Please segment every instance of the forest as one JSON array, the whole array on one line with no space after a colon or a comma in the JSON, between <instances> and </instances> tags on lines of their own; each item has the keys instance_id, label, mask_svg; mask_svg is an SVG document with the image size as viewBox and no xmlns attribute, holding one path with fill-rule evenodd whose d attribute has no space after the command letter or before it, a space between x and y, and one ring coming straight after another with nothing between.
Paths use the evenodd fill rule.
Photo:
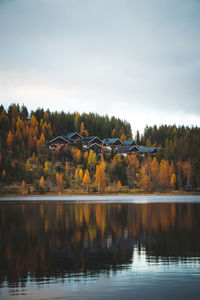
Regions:
<instances>
[{"instance_id":1,"label":"forest","mask_svg":"<svg viewBox=\"0 0 200 300\"><path fill-rule=\"evenodd\" d=\"M184 191L186 186L190 186L193 191L199 191L200 183L200 128L196 127L164 125L151 127L146 126L143 133L137 131L136 136L132 136L131 125L126 121L115 117L101 116L95 113L77 113L53 112L39 108L34 111L29 112L26 106L13 103L7 109L0 105L0 193L6 193L13 192L25 194L41 194L49 192L58 193L70 192L85 193L102 192L106 193L113 192L161 192ZM80 142L75 145L70 145L64 148L57 147L54 151L48 148L47 142L54 137L76 131L83 136L97 136L101 139L115 137L125 140L134 139L137 145L157 147L159 151L157 155L138 156L134 154L123 157L116 153L114 149L109 153L102 151L101 155L93 150L84 151Z\"/></svg>"}]
</instances>

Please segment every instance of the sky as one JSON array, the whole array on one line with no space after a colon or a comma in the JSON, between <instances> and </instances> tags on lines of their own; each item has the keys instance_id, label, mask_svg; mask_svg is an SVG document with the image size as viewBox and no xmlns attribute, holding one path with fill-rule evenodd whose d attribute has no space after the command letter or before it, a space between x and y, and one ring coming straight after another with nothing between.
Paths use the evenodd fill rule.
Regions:
<instances>
[{"instance_id":1,"label":"sky","mask_svg":"<svg viewBox=\"0 0 200 300\"><path fill-rule=\"evenodd\" d=\"M77 0L0 0L0 103L6 108L12 103L25 104L29 110L40 107L46 109L69 112L93 112L103 115L107 114L127 120L131 124L133 133L137 130L142 131L145 126L168 124L200 126L200 0L192 0Z\"/></svg>"}]
</instances>

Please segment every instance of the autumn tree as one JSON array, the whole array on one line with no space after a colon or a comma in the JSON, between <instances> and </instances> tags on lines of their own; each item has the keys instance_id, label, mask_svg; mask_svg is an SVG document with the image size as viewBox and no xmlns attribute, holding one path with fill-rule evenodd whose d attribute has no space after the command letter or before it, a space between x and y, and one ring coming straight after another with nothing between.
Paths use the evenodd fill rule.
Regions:
<instances>
[{"instance_id":1,"label":"autumn tree","mask_svg":"<svg viewBox=\"0 0 200 300\"><path fill-rule=\"evenodd\" d=\"M43 168L45 175L47 175L49 170L48 166L48 162L46 161L44 164L44 168Z\"/></svg>"},{"instance_id":2,"label":"autumn tree","mask_svg":"<svg viewBox=\"0 0 200 300\"><path fill-rule=\"evenodd\" d=\"M88 193L89 187L91 183L90 175L88 169L86 169L86 170L83 177L82 184L83 186L86 190Z\"/></svg>"},{"instance_id":3,"label":"autumn tree","mask_svg":"<svg viewBox=\"0 0 200 300\"><path fill-rule=\"evenodd\" d=\"M88 136L89 134L87 130L87 128L86 130L83 122L81 122L80 131L80 135L83 136Z\"/></svg>"},{"instance_id":4,"label":"autumn tree","mask_svg":"<svg viewBox=\"0 0 200 300\"><path fill-rule=\"evenodd\" d=\"M87 167L90 169L88 170L94 171L95 167L97 163L96 157L96 153L91 149L89 152L88 160L87 163Z\"/></svg>"},{"instance_id":5,"label":"autumn tree","mask_svg":"<svg viewBox=\"0 0 200 300\"><path fill-rule=\"evenodd\" d=\"M173 173L170 178L170 185L173 190L175 187L176 179L176 175L177 174Z\"/></svg>"},{"instance_id":6,"label":"autumn tree","mask_svg":"<svg viewBox=\"0 0 200 300\"><path fill-rule=\"evenodd\" d=\"M173 161L172 161L169 168L169 175L170 179L171 177L175 172L175 169Z\"/></svg>"},{"instance_id":7,"label":"autumn tree","mask_svg":"<svg viewBox=\"0 0 200 300\"><path fill-rule=\"evenodd\" d=\"M4 168L2 171L2 177L4 181L6 177L6 170Z\"/></svg>"},{"instance_id":8,"label":"autumn tree","mask_svg":"<svg viewBox=\"0 0 200 300\"><path fill-rule=\"evenodd\" d=\"M26 171L30 172L29 171L31 170L30 161L31 160L27 159L26 164Z\"/></svg>"},{"instance_id":9,"label":"autumn tree","mask_svg":"<svg viewBox=\"0 0 200 300\"><path fill-rule=\"evenodd\" d=\"M149 187L149 177L147 172L147 168L146 170L145 166L142 166L140 169L139 183L138 183L140 188L145 191L148 191Z\"/></svg>"},{"instance_id":10,"label":"autumn tree","mask_svg":"<svg viewBox=\"0 0 200 300\"><path fill-rule=\"evenodd\" d=\"M103 157L104 156L102 156L100 164L96 166L96 170L94 186L95 186L98 192L98 193L103 190L105 190L106 184L106 178L105 167L105 163Z\"/></svg>"},{"instance_id":11,"label":"autumn tree","mask_svg":"<svg viewBox=\"0 0 200 300\"><path fill-rule=\"evenodd\" d=\"M83 177L83 172L81 168L76 168L75 173L75 178L76 186L79 186L82 181Z\"/></svg>"},{"instance_id":12,"label":"autumn tree","mask_svg":"<svg viewBox=\"0 0 200 300\"><path fill-rule=\"evenodd\" d=\"M81 151L78 149L73 147L71 151L72 153L73 160L77 163L80 161L81 157Z\"/></svg>"},{"instance_id":13,"label":"autumn tree","mask_svg":"<svg viewBox=\"0 0 200 300\"><path fill-rule=\"evenodd\" d=\"M121 185L122 187L120 180L118 180L117 184L118 190L121 190Z\"/></svg>"},{"instance_id":14,"label":"autumn tree","mask_svg":"<svg viewBox=\"0 0 200 300\"><path fill-rule=\"evenodd\" d=\"M124 144L124 140L128 139L127 138L125 134L126 133L122 133L121 137L120 135L120 139Z\"/></svg>"},{"instance_id":15,"label":"autumn tree","mask_svg":"<svg viewBox=\"0 0 200 300\"><path fill-rule=\"evenodd\" d=\"M13 140L13 136L11 131L10 129L7 137L7 144L8 148L11 148L12 146Z\"/></svg>"},{"instance_id":16,"label":"autumn tree","mask_svg":"<svg viewBox=\"0 0 200 300\"><path fill-rule=\"evenodd\" d=\"M152 186L153 190L157 190L157 189L159 185L159 164L156 158L157 157L154 157L151 163L151 174Z\"/></svg>"},{"instance_id":17,"label":"autumn tree","mask_svg":"<svg viewBox=\"0 0 200 300\"><path fill-rule=\"evenodd\" d=\"M57 172L56 175L57 188L61 190L64 186L64 183L62 173Z\"/></svg>"},{"instance_id":18,"label":"autumn tree","mask_svg":"<svg viewBox=\"0 0 200 300\"><path fill-rule=\"evenodd\" d=\"M23 179L21 186L21 190L23 194L25 193L25 189L26 185L24 180Z\"/></svg>"},{"instance_id":19,"label":"autumn tree","mask_svg":"<svg viewBox=\"0 0 200 300\"><path fill-rule=\"evenodd\" d=\"M39 183L40 187L44 187L44 177L42 175L40 179L40 185Z\"/></svg>"}]
</instances>

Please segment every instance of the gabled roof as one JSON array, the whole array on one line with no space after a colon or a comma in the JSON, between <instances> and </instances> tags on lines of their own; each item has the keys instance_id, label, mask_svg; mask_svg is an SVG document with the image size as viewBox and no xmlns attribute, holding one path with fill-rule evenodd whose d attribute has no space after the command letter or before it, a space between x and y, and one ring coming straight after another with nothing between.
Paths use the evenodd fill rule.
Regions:
<instances>
[{"instance_id":1,"label":"gabled roof","mask_svg":"<svg viewBox=\"0 0 200 300\"><path fill-rule=\"evenodd\" d=\"M103 144L114 144L118 141L120 141L121 145L122 143L122 141L118 138L106 138L108 139L103 139Z\"/></svg>"},{"instance_id":2,"label":"gabled roof","mask_svg":"<svg viewBox=\"0 0 200 300\"><path fill-rule=\"evenodd\" d=\"M82 138L82 136L76 132L72 132L70 133L69 133L65 135L62 136L63 138L68 139L73 139L74 136L77 135L81 138Z\"/></svg>"},{"instance_id":3,"label":"gabled roof","mask_svg":"<svg viewBox=\"0 0 200 300\"><path fill-rule=\"evenodd\" d=\"M59 139L64 140L62 141L68 143L70 142L61 136L58 136L53 139L47 142L49 143L47 144L52 143Z\"/></svg>"},{"instance_id":4,"label":"gabled roof","mask_svg":"<svg viewBox=\"0 0 200 300\"><path fill-rule=\"evenodd\" d=\"M124 140L124 144L128 146L129 145L136 145L136 142L133 140Z\"/></svg>"},{"instance_id":5,"label":"gabled roof","mask_svg":"<svg viewBox=\"0 0 200 300\"><path fill-rule=\"evenodd\" d=\"M83 137L81 140L83 143L88 144L92 142L93 140L98 139L102 144L103 142L101 139L96 136L92 136L90 137Z\"/></svg>"},{"instance_id":6,"label":"gabled roof","mask_svg":"<svg viewBox=\"0 0 200 300\"><path fill-rule=\"evenodd\" d=\"M117 150L117 152L127 152L133 150L135 148L138 152L139 150L140 149L136 146L135 146L129 145L131 146L120 146Z\"/></svg>"},{"instance_id":7,"label":"gabled roof","mask_svg":"<svg viewBox=\"0 0 200 300\"><path fill-rule=\"evenodd\" d=\"M87 149L91 148L95 146L99 147L104 148L103 146L96 143L91 143L93 144L89 144L86 148Z\"/></svg>"},{"instance_id":8,"label":"gabled roof","mask_svg":"<svg viewBox=\"0 0 200 300\"><path fill-rule=\"evenodd\" d=\"M140 153L141 152L152 152L156 150L157 153L158 149L155 147L138 147Z\"/></svg>"}]
</instances>

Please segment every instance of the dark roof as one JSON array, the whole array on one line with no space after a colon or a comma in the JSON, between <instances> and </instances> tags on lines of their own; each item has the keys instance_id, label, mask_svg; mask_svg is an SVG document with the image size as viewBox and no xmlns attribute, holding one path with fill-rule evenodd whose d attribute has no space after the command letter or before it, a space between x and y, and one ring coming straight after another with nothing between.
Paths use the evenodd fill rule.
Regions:
<instances>
[{"instance_id":1,"label":"dark roof","mask_svg":"<svg viewBox=\"0 0 200 300\"><path fill-rule=\"evenodd\" d=\"M73 138L73 136L78 135L81 139L82 137L82 136L76 132L72 132L67 134L62 136L63 138L68 139Z\"/></svg>"},{"instance_id":2,"label":"dark roof","mask_svg":"<svg viewBox=\"0 0 200 300\"><path fill-rule=\"evenodd\" d=\"M88 144L92 142L93 140L97 139L102 143L104 142L96 136L92 136L90 137L84 137L81 139L83 143Z\"/></svg>"},{"instance_id":3,"label":"dark roof","mask_svg":"<svg viewBox=\"0 0 200 300\"><path fill-rule=\"evenodd\" d=\"M48 144L53 142L59 139L61 139L65 142L68 143L70 142L61 136L58 136L52 139L53 140L48 141Z\"/></svg>"},{"instance_id":4,"label":"dark roof","mask_svg":"<svg viewBox=\"0 0 200 300\"><path fill-rule=\"evenodd\" d=\"M118 148L117 147L117 152L122 152L131 151L133 147L134 146L122 146Z\"/></svg>"},{"instance_id":5,"label":"dark roof","mask_svg":"<svg viewBox=\"0 0 200 300\"><path fill-rule=\"evenodd\" d=\"M121 145L122 143L122 141L118 138L106 138L108 139L103 139L103 143L106 144L113 144L118 141L120 141Z\"/></svg>"},{"instance_id":6,"label":"dark roof","mask_svg":"<svg viewBox=\"0 0 200 300\"><path fill-rule=\"evenodd\" d=\"M124 144L128 146L129 145L136 145L136 142L133 140L124 140Z\"/></svg>"},{"instance_id":7,"label":"dark roof","mask_svg":"<svg viewBox=\"0 0 200 300\"><path fill-rule=\"evenodd\" d=\"M117 152L125 152L130 151L135 148L139 151L138 147L130 145L131 146L120 146L117 150Z\"/></svg>"},{"instance_id":8,"label":"dark roof","mask_svg":"<svg viewBox=\"0 0 200 300\"><path fill-rule=\"evenodd\" d=\"M140 153L141 152L153 152L154 150L158 151L159 150L155 147L138 147Z\"/></svg>"},{"instance_id":9,"label":"dark roof","mask_svg":"<svg viewBox=\"0 0 200 300\"><path fill-rule=\"evenodd\" d=\"M99 147L104 148L103 146L96 143L91 143L93 144L88 145L86 149L87 149L91 148L95 146Z\"/></svg>"}]
</instances>

